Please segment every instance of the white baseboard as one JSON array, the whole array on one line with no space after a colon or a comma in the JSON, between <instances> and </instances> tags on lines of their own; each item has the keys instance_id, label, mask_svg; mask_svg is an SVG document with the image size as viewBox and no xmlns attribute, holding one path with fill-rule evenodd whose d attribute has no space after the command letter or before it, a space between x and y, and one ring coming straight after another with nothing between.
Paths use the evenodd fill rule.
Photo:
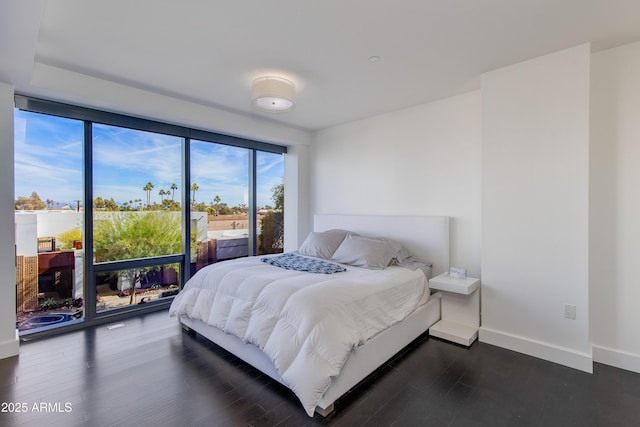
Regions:
<instances>
[{"instance_id":1,"label":"white baseboard","mask_svg":"<svg viewBox=\"0 0 640 427\"><path fill-rule=\"evenodd\" d=\"M0 342L0 359L2 359L18 355L19 353L19 338L16 330L16 338L13 340L11 340Z\"/></svg>"},{"instance_id":2,"label":"white baseboard","mask_svg":"<svg viewBox=\"0 0 640 427\"><path fill-rule=\"evenodd\" d=\"M490 329L482 326L479 331L479 341L494 345L528 355L569 367L590 373L593 373L593 359L590 354L584 353L571 349L562 347L547 343L534 340L528 338Z\"/></svg>"},{"instance_id":3,"label":"white baseboard","mask_svg":"<svg viewBox=\"0 0 640 427\"><path fill-rule=\"evenodd\" d=\"M595 345L592 346L593 358L594 362L601 363L618 368L640 373L640 355L630 353L619 350L609 348Z\"/></svg>"}]
</instances>

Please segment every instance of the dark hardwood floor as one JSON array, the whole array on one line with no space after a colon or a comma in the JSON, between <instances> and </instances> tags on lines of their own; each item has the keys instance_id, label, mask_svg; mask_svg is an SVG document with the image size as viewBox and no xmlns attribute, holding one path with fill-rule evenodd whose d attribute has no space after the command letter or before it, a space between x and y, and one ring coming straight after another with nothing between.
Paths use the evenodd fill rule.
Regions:
<instances>
[{"instance_id":1,"label":"dark hardwood floor","mask_svg":"<svg viewBox=\"0 0 640 427\"><path fill-rule=\"evenodd\" d=\"M164 311L122 322L126 326L113 328L102 326L22 344L19 357L0 360L0 401L4 412L0 412L0 426L275 426L332 425L341 426L640 426L640 374L596 364L592 375L482 343L475 343L468 349L424 337L397 356L336 404L336 411L327 418L307 416L294 396L287 389L200 337L184 334L176 321Z\"/></svg>"}]
</instances>

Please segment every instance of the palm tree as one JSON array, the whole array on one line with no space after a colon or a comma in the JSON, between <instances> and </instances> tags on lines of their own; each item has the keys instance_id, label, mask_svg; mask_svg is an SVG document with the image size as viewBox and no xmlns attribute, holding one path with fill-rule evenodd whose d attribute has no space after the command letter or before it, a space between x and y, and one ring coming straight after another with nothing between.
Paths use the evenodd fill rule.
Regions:
<instances>
[{"instance_id":1,"label":"palm tree","mask_svg":"<svg viewBox=\"0 0 640 427\"><path fill-rule=\"evenodd\" d=\"M172 201L174 200L174 197L175 191L178 187L176 183L172 183L170 189L171 187Z\"/></svg>"},{"instance_id":2,"label":"palm tree","mask_svg":"<svg viewBox=\"0 0 640 427\"><path fill-rule=\"evenodd\" d=\"M165 194L169 194L169 192L164 190L165 189L160 189L158 194L161 196L161 204L164 200L164 198Z\"/></svg>"},{"instance_id":3,"label":"palm tree","mask_svg":"<svg viewBox=\"0 0 640 427\"><path fill-rule=\"evenodd\" d=\"M219 215L219 205L221 201L221 199L219 195L215 195L213 201L213 206L215 210L215 211L214 215L217 216Z\"/></svg>"},{"instance_id":4,"label":"palm tree","mask_svg":"<svg viewBox=\"0 0 640 427\"><path fill-rule=\"evenodd\" d=\"M190 189L192 192L192 203L195 204L195 194L196 192L199 188L197 184L196 183L192 183L190 187Z\"/></svg>"},{"instance_id":5,"label":"palm tree","mask_svg":"<svg viewBox=\"0 0 640 427\"><path fill-rule=\"evenodd\" d=\"M151 182L148 182L143 188L144 192L145 190L147 194L147 207L150 203L150 193L154 186Z\"/></svg>"}]
</instances>

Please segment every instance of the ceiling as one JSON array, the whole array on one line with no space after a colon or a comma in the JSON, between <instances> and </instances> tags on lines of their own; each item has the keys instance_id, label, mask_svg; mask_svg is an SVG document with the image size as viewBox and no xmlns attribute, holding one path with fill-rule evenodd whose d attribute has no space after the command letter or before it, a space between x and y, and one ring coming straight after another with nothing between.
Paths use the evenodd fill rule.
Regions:
<instances>
[{"instance_id":1,"label":"ceiling","mask_svg":"<svg viewBox=\"0 0 640 427\"><path fill-rule=\"evenodd\" d=\"M197 0L118 0L102 1L74 0L4 1L0 7L0 81L14 84L19 92L57 97L55 90L40 88L30 77L36 65L43 64L253 118L273 121L298 129L312 131L478 89L480 75L487 71L590 41L594 51L640 40L640 0L397 0L303 1L299 0L243 1ZM251 81L261 75L277 75L291 79L298 89L295 111L278 114L258 112L250 107ZM381 58L376 63L369 60L372 55Z\"/></svg>"}]
</instances>

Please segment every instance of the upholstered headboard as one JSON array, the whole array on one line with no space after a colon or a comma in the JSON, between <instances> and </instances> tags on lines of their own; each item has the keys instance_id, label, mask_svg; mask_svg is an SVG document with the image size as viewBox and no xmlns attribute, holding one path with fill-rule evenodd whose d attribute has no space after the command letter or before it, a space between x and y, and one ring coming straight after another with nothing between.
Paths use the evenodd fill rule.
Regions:
<instances>
[{"instance_id":1,"label":"upholstered headboard","mask_svg":"<svg viewBox=\"0 0 640 427\"><path fill-rule=\"evenodd\" d=\"M434 276L449 270L449 218L441 216L363 215L324 215L316 214L314 218L314 231L324 231L337 228L353 231L364 236L375 236L393 239L401 243L421 260L433 264L432 272Z\"/></svg>"}]
</instances>

